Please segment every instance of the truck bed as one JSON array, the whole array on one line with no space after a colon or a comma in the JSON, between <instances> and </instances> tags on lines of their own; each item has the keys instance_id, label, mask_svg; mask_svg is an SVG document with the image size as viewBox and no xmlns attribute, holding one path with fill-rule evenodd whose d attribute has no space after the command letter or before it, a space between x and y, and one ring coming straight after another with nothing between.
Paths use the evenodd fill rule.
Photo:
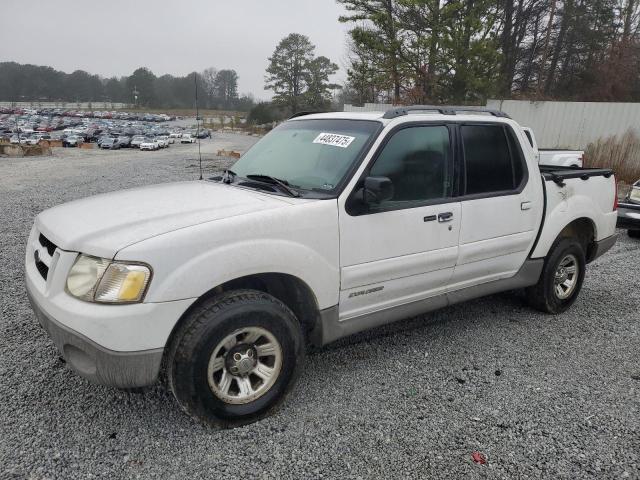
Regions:
<instances>
[{"instance_id":1,"label":"truck bed","mask_svg":"<svg viewBox=\"0 0 640 480\"><path fill-rule=\"evenodd\" d=\"M533 252L532 258L544 257L563 228L576 219L589 219L593 228L594 241L600 241L614 234L617 214L614 209L615 187L614 173L611 169L558 167L540 165L540 170L543 180L545 199L545 206L541 232L539 240Z\"/></svg>"}]
</instances>

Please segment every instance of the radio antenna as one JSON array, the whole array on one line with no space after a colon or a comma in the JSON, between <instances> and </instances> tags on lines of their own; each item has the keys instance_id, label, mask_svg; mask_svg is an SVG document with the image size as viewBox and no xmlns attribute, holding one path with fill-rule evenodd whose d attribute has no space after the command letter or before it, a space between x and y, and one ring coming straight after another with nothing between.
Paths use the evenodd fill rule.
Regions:
<instances>
[{"instance_id":1,"label":"radio antenna","mask_svg":"<svg viewBox=\"0 0 640 480\"><path fill-rule=\"evenodd\" d=\"M199 180L203 180L202 158L201 153L200 141L199 128L199 118L198 95L197 74L198 73L194 72L195 96L196 120L197 129L196 132L196 137L198 145L199 165Z\"/></svg>"}]
</instances>

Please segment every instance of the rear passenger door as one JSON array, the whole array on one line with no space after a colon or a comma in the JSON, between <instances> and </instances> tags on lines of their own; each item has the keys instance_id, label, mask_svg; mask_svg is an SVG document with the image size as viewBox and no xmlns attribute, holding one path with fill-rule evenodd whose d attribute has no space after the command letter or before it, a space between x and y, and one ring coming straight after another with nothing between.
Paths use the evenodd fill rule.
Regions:
<instances>
[{"instance_id":1,"label":"rear passenger door","mask_svg":"<svg viewBox=\"0 0 640 480\"><path fill-rule=\"evenodd\" d=\"M525 155L519 141L524 141L508 123L469 123L458 125L460 153L458 159L461 173L458 177L461 208L461 225L458 260L448 290L454 290L515 275L525 261L537 235L543 208L543 196L540 179L529 176Z\"/></svg>"}]
</instances>

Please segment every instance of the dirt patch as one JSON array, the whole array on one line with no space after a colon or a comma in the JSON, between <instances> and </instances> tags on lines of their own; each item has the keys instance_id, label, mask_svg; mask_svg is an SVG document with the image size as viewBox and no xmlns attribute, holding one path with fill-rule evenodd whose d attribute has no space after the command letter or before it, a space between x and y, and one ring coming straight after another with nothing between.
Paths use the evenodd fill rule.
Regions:
<instances>
[{"instance_id":1,"label":"dirt patch","mask_svg":"<svg viewBox=\"0 0 640 480\"><path fill-rule=\"evenodd\" d=\"M13 145L11 144L7 145L0 145L0 155L5 155L11 157L20 157L43 156L48 156L52 153L49 145L40 144L38 145Z\"/></svg>"}]
</instances>

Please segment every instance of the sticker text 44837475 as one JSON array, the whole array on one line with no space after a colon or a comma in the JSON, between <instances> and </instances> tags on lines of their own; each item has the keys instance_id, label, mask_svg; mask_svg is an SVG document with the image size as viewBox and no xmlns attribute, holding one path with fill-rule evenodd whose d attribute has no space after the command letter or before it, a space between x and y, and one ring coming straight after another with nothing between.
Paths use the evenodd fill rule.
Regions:
<instances>
[{"instance_id":1,"label":"sticker text 44837475","mask_svg":"<svg viewBox=\"0 0 640 480\"><path fill-rule=\"evenodd\" d=\"M313 143L333 146L337 147L346 148L355 140L355 137L332 133L321 133L314 139Z\"/></svg>"}]
</instances>

